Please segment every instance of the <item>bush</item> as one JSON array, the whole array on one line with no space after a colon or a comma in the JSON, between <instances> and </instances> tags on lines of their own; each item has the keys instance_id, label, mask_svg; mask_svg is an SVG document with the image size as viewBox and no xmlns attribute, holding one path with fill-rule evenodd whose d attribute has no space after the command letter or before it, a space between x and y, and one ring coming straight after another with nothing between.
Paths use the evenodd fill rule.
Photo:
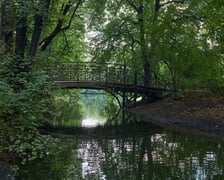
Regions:
<instances>
[{"instance_id":1,"label":"bush","mask_svg":"<svg viewBox=\"0 0 224 180\"><path fill-rule=\"evenodd\" d=\"M53 113L52 111L53 101L51 89L52 89L52 84L48 82L48 78L44 72L32 70L28 72L21 72L16 74L10 71L11 67L10 63L12 59L9 58L2 62L0 66L0 100L0 154L7 154L10 160L19 159L24 163L28 161L28 160L32 160L38 157L42 157L42 156L49 151L47 150L50 144L54 142L47 136L40 135L37 129L38 127L47 121L52 117Z\"/></svg>"}]
</instances>

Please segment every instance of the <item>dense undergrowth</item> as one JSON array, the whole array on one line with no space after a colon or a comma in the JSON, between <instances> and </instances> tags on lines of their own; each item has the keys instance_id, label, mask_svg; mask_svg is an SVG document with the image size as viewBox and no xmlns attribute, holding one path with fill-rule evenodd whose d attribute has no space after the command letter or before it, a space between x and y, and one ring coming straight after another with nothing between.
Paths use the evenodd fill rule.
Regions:
<instances>
[{"instance_id":1,"label":"dense undergrowth","mask_svg":"<svg viewBox=\"0 0 224 180\"><path fill-rule=\"evenodd\" d=\"M53 110L52 83L49 83L48 78L44 71L35 70L35 68L26 72L15 73L15 70L13 66L13 58L7 57L0 65L0 139L0 160L7 162L11 164L20 162L23 164L31 160L42 157L49 152L49 149L54 143L50 137L40 134L37 129L41 125L47 122L54 115ZM21 67L25 64L20 64Z\"/></svg>"}]
</instances>

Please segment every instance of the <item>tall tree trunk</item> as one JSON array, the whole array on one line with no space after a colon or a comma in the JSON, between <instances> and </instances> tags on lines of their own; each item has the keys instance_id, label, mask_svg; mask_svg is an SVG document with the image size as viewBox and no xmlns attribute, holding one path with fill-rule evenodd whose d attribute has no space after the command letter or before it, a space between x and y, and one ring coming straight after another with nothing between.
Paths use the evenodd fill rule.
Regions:
<instances>
[{"instance_id":1,"label":"tall tree trunk","mask_svg":"<svg viewBox=\"0 0 224 180\"><path fill-rule=\"evenodd\" d=\"M13 71L15 74L16 75L22 72L28 72L29 70L29 66L25 60L25 53L27 41L27 20L28 10L24 10L25 4L25 2L21 0L22 1L18 1L18 7L16 15L16 28L15 26L16 31L15 48L15 55L13 63ZM22 85L21 86L22 88Z\"/></svg>"},{"instance_id":2,"label":"tall tree trunk","mask_svg":"<svg viewBox=\"0 0 224 180\"><path fill-rule=\"evenodd\" d=\"M2 24L2 12L1 14L2 10L2 2L0 2L0 9L1 7L0 14L0 62L3 58L3 54L4 54L2 50L3 45L2 36L2 27L3 29Z\"/></svg>"},{"instance_id":3,"label":"tall tree trunk","mask_svg":"<svg viewBox=\"0 0 224 180\"><path fill-rule=\"evenodd\" d=\"M155 14L154 19L156 20L158 16L158 13L161 7L160 0L155 0L155 9L154 7L155 11Z\"/></svg>"},{"instance_id":4,"label":"tall tree trunk","mask_svg":"<svg viewBox=\"0 0 224 180\"><path fill-rule=\"evenodd\" d=\"M151 68L149 61L149 57L147 47L148 49L146 42L145 36L144 19L144 7L143 0L141 0L139 1L138 16L138 21L139 27L140 39L141 57L143 63L144 73L144 84L145 86L149 86L152 85L152 81Z\"/></svg>"},{"instance_id":5,"label":"tall tree trunk","mask_svg":"<svg viewBox=\"0 0 224 180\"><path fill-rule=\"evenodd\" d=\"M13 51L13 29L14 21L13 23L14 15L14 5L13 0L2 0L1 9L1 28L0 41L1 41L3 46L5 50L5 53L12 53Z\"/></svg>"},{"instance_id":6,"label":"tall tree trunk","mask_svg":"<svg viewBox=\"0 0 224 180\"><path fill-rule=\"evenodd\" d=\"M34 27L31 42L29 53L29 56L32 57L36 55L36 53L40 38L43 26L43 21L44 17L48 11L51 0L42 0L39 5L39 9L37 13L35 14L34 19Z\"/></svg>"},{"instance_id":7,"label":"tall tree trunk","mask_svg":"<svg viewBox=\"0 0 224 180\"><path fill-rule=\"evenodd\" d=\"M2 38L2 2L0 2L0 9L1 7L0 14L0 44L1 46Z\"/></svg>"},{"instance_id":8,"label":"tall tree trunk","mask_svg":"<svg viewBox=\"0 0 224 180\"><path fill-rule=\"evenodd\" d=\"M27 19L26 15L21 16L20 14L17 15L16 30L16 42L15 51L15 55L20 58L24 58L25 49L27 40L26 38L27 30Z\"/></svg>"}]
</instances>

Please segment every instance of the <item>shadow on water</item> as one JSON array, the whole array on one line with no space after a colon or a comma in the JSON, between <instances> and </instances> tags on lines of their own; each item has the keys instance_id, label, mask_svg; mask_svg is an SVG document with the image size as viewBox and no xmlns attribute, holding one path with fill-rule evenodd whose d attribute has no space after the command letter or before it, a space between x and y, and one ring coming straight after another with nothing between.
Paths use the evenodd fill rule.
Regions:
<instances>
[{"instance_id":1,"label":"shadow on water","mask_svg":"<svg viewBox=\"0 0 224 180\"><path fill-rule=\"evenodd\" d=\"M122 136L123 137L130 136L130 131L134 137L135 136L136 136L151 132L152 133L161 132L162 128L143 121L141 121L134 117L129 114L125 114L124 112L120 111L120 114L116 114L114 118L107 121L102 125L98 125L89 127L76 126L67 127L69 126L51 126L51 125L40 128L40 131L44 134L49 134L55 137L66 139L67 138L75 139L76 138L84 138L88 137L101 138Z\"/></svg>"}]
</instances>

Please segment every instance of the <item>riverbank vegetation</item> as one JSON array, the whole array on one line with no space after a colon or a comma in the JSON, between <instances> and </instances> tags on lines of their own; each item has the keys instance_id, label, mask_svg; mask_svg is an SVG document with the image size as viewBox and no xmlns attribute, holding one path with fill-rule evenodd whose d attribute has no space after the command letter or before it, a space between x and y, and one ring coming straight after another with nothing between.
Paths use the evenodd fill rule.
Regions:
<instances>
[{"instance_id":1,"label":"riverbank vegetation","mask_svg":"<svg viewBox=\"0 0 224 180\"><path fill-rule=\"evenodd\" d=\"M43 156L48 152L48 148L51 141L48 136L43 136L38 132L37 127L51 121L57 113L55 106L59 102L55 95L54 89L58 89L47 74L48 64L54 62L84 62L88 61L105 63L109 62L118 63L124 63L129 66L144 74L142 78L146 86L162 87L171 89L176 97L187 90L201 90L206 89L214 93L223 95L224 79L224 54L223 50L224 40L223 27L224 11L224 3L220 0L156 0L152 1L136 0L89 1L85 0L60 1L42 0L35 1L29 0L2 0L0 4L1 8L0 13L0 155L1 159L11 161L19 158L24 162ZM77 99L70 99L72 104Z\"/></svg>"}]
</instances>

